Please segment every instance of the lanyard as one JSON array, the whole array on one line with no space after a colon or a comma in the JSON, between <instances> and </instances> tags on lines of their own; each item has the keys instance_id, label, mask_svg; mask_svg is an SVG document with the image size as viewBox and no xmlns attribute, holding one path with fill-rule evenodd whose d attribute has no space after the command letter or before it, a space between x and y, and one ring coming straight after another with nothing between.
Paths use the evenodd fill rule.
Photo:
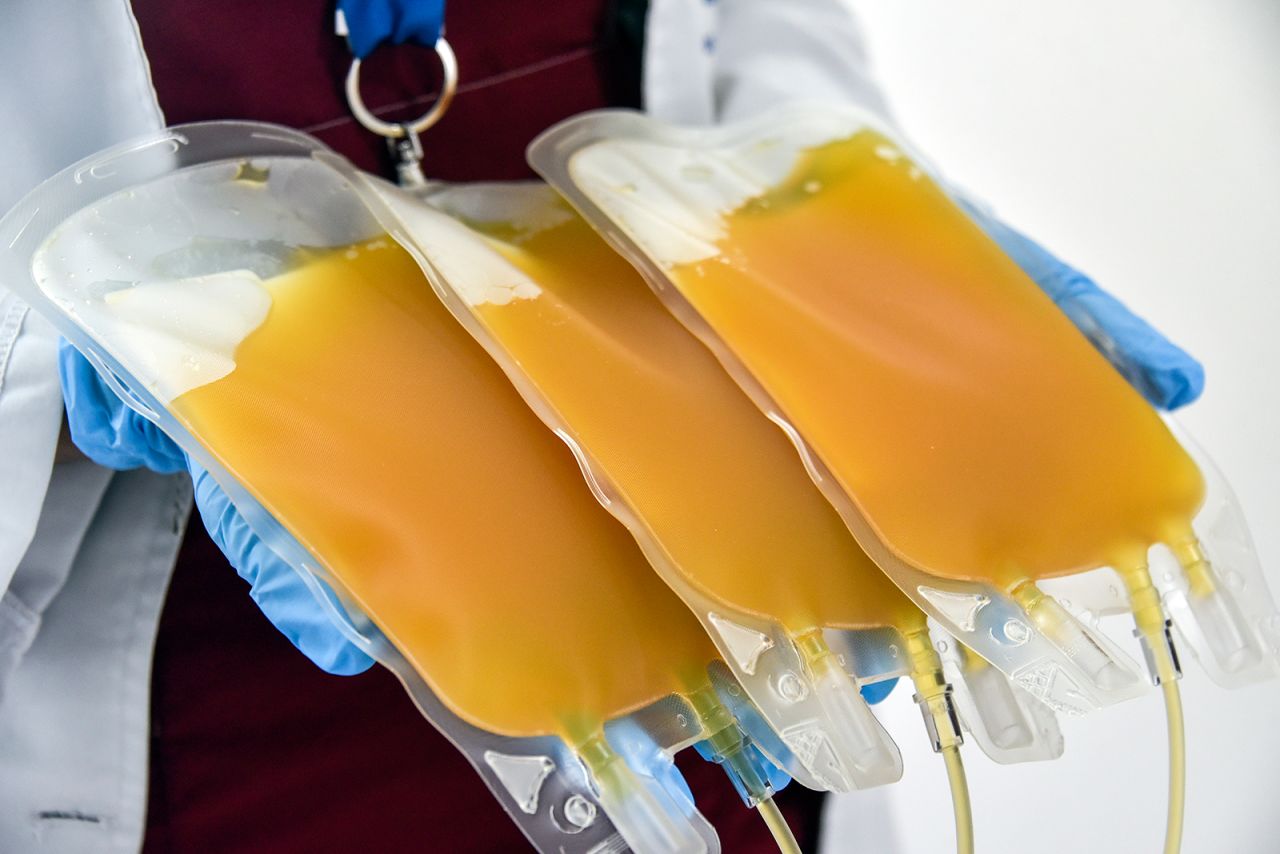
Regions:
<instances>
[{"instance_id":1,"label":"lanyard","mask_svg":"<svg viewBox=\"0 0 1280 854\"><path fill-rule=\"evenodd\" d=\"M359 59L364 60L378 47L384 44L402 44L411 42L426 46L435 46L443 31L444 0L338 0L338 11L345 23L346 35L352 54Z\"/></svg>"},{"instance_id":2,"label":"lanyard","mask_svg":"<svg viewBox=\"0 0 1280 854\"><path fill-rule=\"evenodd\" d=\"M447 109L456 91L458 75L456 57L443 35L444 0L338 0L337 33L346 37L354 57L346 79L346 95L351 112L365 128L386 138L396 163L398 182L405 186L420 186L426 182L421 169L422 151L419 135L438 121ZM433 47L441 63L443 78L440 95L427 112L415 119L400 124L383 121L367 108L360 93L359 73L362 61L383 44L399 45L410 42Z\"/></svg>"}]
</instances>

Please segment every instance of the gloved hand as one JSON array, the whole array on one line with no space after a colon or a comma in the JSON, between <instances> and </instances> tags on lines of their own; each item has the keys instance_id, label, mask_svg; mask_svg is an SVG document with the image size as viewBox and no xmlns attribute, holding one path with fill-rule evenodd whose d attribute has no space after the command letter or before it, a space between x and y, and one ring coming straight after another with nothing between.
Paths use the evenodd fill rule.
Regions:
<instances>
[{"instance_id":1,"label":"gloved hand","mask_svg":"<svg viewBox=\"0 0 1280 854\"><path fill-rule=\"evenodd\" d=\"M349 675L365 671L374 663L338 630L297 573L256 536L217 483L156 426L125 405L79 352L63 340L59 346L59 369L66 412L72 440L85 455L98 464L118 470L146 467L165 474L189 470L193 479L196 504L207 531L238 573L251 585L251 597L275 627L319 667L332 674Z\"/></svg>"},{"instance_id":2,"label":"gloved hand","mask_svg":"<svg viewBox=\"0 0 1280 854\"><path fill-rule=\"evenodd\" d=\"M128 470L145 467L162 474L176 473L187 468L186 456L160 428L125 405L101 378L91 364L72 346L60 338L58 354L62 396L73 443L89 458L100 465L117 470Z\"/></svg>"},{"instance_id":3,"label":"gloved hand","mask_svg":"<svg viewBox=\"0 0 1280 854\"><path fill-rule=\"evenodd\" d=\"M1046 293L1112 364L1152 405L1164 410L1173 410L1194 402L1204 390L1204 370L1200 363L1153 328L1119 301L1101 289L1087 276L1062 262L1042 247L973 205L961 203L987 233Z\"/></svg>"}]
</instances>

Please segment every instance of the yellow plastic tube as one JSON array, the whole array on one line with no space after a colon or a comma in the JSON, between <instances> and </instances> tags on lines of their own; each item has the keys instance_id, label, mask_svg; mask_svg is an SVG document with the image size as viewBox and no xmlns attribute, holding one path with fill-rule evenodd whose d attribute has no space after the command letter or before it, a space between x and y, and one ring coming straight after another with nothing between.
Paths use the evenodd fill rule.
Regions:
<instances>
[{"instance_id":1,"label":"yellow plastic tube","mask_svg":"<svg viewBox=\"0 0 1280 854\"><path fill-rule=\"evenodd\" d=\"M781 854L801 854L801 849L783 815L773 799L769 798L760 802L756 807L772 834Z\"/></svg>"},{"instance_id":2,"label":"yellow plastic tube","mask_svg":"<svg viewBox=\"0 0 1280 854\"><path fill-rule=\"evenodd\" d=\"M1180 676L1177 662L1167 633L1168 624L1160 603L1159 593L1152 584L1148 568L1144 564L1120 571L1128 590L1136 624L1150 655L1165 701L1168 735L1169 764L1168 805L1164 854L1178 854L1181 848L1185 805L1185 739L1183 710L1177 681Z\"/></svg>"},{"instance_id":3,"label":"yellow plastic tube","mask_svg":"<svg viewBox=\"0 0 1280 854\"><path fill-rule=\"evenodd\" d=\"M959 749L963 742L958 719L951 697L951 687L943 676L942 665L926 629L906 635L907 650L911 663L911 677L916 689L915 699L921 708L927 728L932 736L934 750L942 755L945 764L952 797L958 854L972 854L974 847L974 834L971 805L966 776Z\"/></svg>"}]
</instances>

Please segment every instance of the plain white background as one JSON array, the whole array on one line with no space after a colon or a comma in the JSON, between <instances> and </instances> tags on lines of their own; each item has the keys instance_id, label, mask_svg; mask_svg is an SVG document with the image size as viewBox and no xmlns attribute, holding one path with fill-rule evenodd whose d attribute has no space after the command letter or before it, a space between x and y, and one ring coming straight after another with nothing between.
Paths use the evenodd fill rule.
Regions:
<instances>
[{"instance_id":1,"label":"plain white background","mask_svg":"<svg viewBox=\"0 0 1280 854\"><path fill-rule=\"evenodd\" d=\"M1280 4L1272 0L1082 0L1030 3L989 0L856 0L877 70L903 128L951 179L994 206L1002 217L1085 271L1202 360L1208 375L1207 392L1181 419L1221 465L1242 501L1273 590L1280 594L1280 382L1280 33ZM1155 694L1064 724L1067 755L1053 763L995 766L972 745L966 749L980 852L1110 853L1159 852L1163 833L1166 764L1163 711ZM1210 683L1191 660L1184 683L1189 745L1189 800L1184 852L1280 852L1280 682L1229 692ZM943 852L955 849L942 761L930 753L909 688L899 687L880 713L904 751L905 779L895 786L831 800L825 852Z\"/></svg>"}]
</instances>

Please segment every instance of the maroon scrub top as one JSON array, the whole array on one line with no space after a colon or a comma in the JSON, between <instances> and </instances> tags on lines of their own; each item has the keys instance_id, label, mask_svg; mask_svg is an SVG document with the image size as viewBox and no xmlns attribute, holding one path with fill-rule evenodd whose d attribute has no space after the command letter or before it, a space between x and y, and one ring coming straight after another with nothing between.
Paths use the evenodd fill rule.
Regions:
<instances>
[{"instance_id":1,"label":"maroon scrub top","mask_svg":"<svg viewBox=\"0 0 1280 854\"><path fill-rule=\"evenodd\" d=\"M326 675L295 650L264 618L197 518L187 528L161 621L153 679L150 799L145 854L204 852L507 852L530 848L469 764L419 713L397 681L380 666L353 678ZM528 178L524 147L539 131L574 113L606 106L634 106L637 52L615 25L617 9L605 0L455 0L448 5L447 32L461 67L458 96L443 122L422 136L428 176L457 181ZM333 31L333 4L324 0L217 0L133 0L160 105L169 124L215 119L266 120L309 131L365 169L387 174L386 146L352 120L341 92L351 54ZM437 85L438 66L427 48L382 48L364 65L364 98L371 109L400 105L388 117L407 120L426 109ZM702 811L717 828L726 853L775 851L761 820L739 802L722 770L684 751L679 759ZM794 784L777 798L805 851L816 848L821 797Z\"/></svg>"}]
</instances>

